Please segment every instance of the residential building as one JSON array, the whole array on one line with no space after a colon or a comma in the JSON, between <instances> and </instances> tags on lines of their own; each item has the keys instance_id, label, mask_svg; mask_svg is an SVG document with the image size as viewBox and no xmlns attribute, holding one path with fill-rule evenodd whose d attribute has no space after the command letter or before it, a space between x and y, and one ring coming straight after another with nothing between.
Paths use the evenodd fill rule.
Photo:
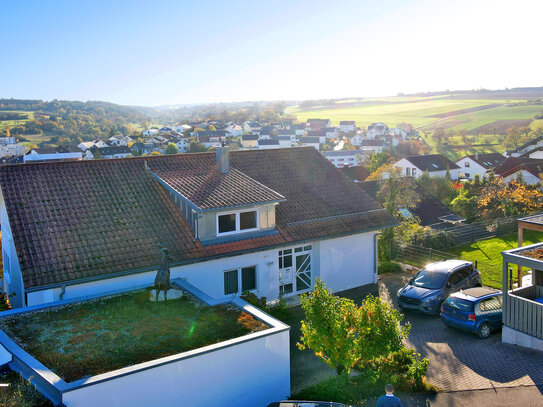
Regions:
<instances>
[{"instance_id":1,"label":"residential building","mask_svg":"<svg viewBox=\"0 0 543 407\"><path fill-rule=\"evenodd\" d=\"M21 143L15 143L17 144L12 144L4 145L0 146L0 158L11 158L18 157L24 155L27 151L27 146Z\"/></svg>"},{"instance_id":2,"label":"residential building","mask_svg":"<svg viewBox=\"0 0 543 407\"><path fill-rule=\"evenodd\" d=\"M388 131L391 135L396 136L400 136L402 140L406 140L407 136L407 132L404 130L400 128L390 128Z\"/></svg>"},{"instance_id":3,"label":"residential building","mask_svg":"<svg viewBox=\"0 0 543 407\"><path fill-rule=\"evenodd\" d=\"M241 138L241 143L242 147L247 148L254 148L258 147L258 143L259 137L258 135L246 134L244 134Z\"/></svg>"},{"instance_id":4,"label":"residential building","mask_svg":"<svg viewBox=\"0 0 543 407\"><path fill-rule=\"evenodd\" d=\"M307 137L310 138L316 138L318 139L320 144L325 144L327 140L326 133L323 128L319 130L309 130L307 133Z\"/></svg>"},{"instance_id":5,"label":"residential building","mask_svg":"<svg viewBox=\"0 0 543 407\"><path fill-rule=\"evenodd\" d=\"M259 139L258 142L258 148L261 149L273 149L282 148L278 139Z\"/></svg>"},{"instance_id":6,"label":"residential building","mask_svg":"<svg viewBox=\"0 0 543 407\"><path fill-rule=\"evenodd\" d=\"M381 122L377 122L370 125L366 133L366 136L371 139L378 138L385 136L389 130L387 125Z\"/></svg>"},{"instance_id":7,"label":"residential building","mask_svg":"<svg viewBox=\"0 0 543 407\"><path fill-rule=\"evenodd\" d=\"M256 122L249 122L251 121L244 123L243 128L244 133L259 134L260 131L262 127L262 125Z\"/></svg>"},{"instance_id":8,"label":"residential building","mask_svg":"<svg viewBox=\"0 0 543 407\"><path fill-rule=\"evenodd\" d=\"M67 145L69 146L49 147L35 148L28 152L24 157L24 163L31 162L58 161L75 161L82 160L82 152L77 146L73 145Z\"/></svg>"},{"instance_id":9,"label":"residential building","mask_svg":"<svg viewBox=\"0 0 543 407\"><path fill-rule=\"evenodd\" d=\"M142 132L142 135L145 137L152 137L158 134L159 132L159 130L155 128L151 128L153 129L149 129Z\"/></svg>"},{"instance_id":10,"label":"residential building","mask_svg":"<svg viewBox=\"0 0 543 407\"><path fill-rule=\"evenodd\" d=\"M290 130L294 130L296 136L301 137L305 135L306 133L306 124L304 123L300 124L293 124L290 126Z\"/></svg>"},{"instance_id":11,"label":"residential building","mask_svg":"<svg viewBox=\"0 0 543 407\"><path fill-rule=\"evenodd\" d=\"M505 182L514 181L518 179L522 179L526 183L530 185L536 184L541 181L540 175L543 174L543 160L521 157L509 157L501 163L499 166L494 169L495 174L503 178Z\"/></svg>"},{"instance_id":12,"label":"residential building","mask_svg":"<svg viewBox=\"0 0 543 407\"><path fill-rule=\"evenodd\" d=\"M15 144L16 142L16 138L14 137L0 137L0 146L6 146L11 144Z\"/></svg>"},{"instance_id":13,"label":"residential building","mask_svg":"<svg viewBox=\"0 0 543 407\"><path fill-rule=\"evenodd\" d=\"M225 129L225 130L230 136L237 137L241 136L243 133L243 129L240 125L234 124L229 124Z\"/></svg>"},{"instance_id":14,"label":"residential building","mask_svg":"<svg viewBox=\"0 0 543 407\"><path fill-rule=\"evenodd\" d=\"M459 177L473 180L476 174L482 179L488 171L497 167L507 159L502 154L496 153L482 153L480 154L468 155L456 161L456 163L460 168L459 173Z\"/></svg>"},{"instance_id":15,"label":"residential building","mask_svg":"<svg viewBox=\"0 0 543 407\"><path fill-rule=\"evenodd\" d=\"M356 125L355 121L340 121L339 126L339 128L340 132L345 133L350 133L356 131Z\"/></svg>"},{"instance_id":16,"label":"residential building","mask_svg":"<svg viewBox=\"0 0 543 407\"><path fill-rule=\"evenodd\" d=\"M327 158L332 164L338 168L359 166L366 153L365 151L361 150L340 150L336 151L322 151L323 156Z\"/></svg>"},{"instance_id":17,"label":"residential building","mask_svg":"<svg viewBox=\"0 0 543 407\"><path fill-rule=\"evenodd\" d=\"M41 163L0 168L2 246L3 254L4 291L12 295L9 300L14 308L41 304L128 289L152 286L161 257L160 246L167 248L170 258L171 279L180 278L216 300L231 299L246 290L271 300L312 290L316 278L322 279L333 292L377 282L377 235L381 229L394 226L397 222L377 203L311 148L236 151L229 154L227 149L219 148L216 153L191 154L110 160L94 160L48 164Z\"/></svg>"},{"instance_id":18,"label":"residential building","mask_svg":"<svg viewBox=\"0 0 543 407\"><path fill-rule=\"evenodd\" d=\"M292 144L298 141L298 137L294 129L281 129L276 131L279 137L280 137L288 136L290 139Z\"/></svg>"},{"instance_id":19,"label":"residential building","mask_svg":"<svg viewBox=\"0 0 543 407\"><path fill-rule=\"evenodd\" d=\"M325 137L327 140L330 139L337 139L338 135L338 131L337 127L326 127L322 129L322 132L324 132Z\"/></svg>"},{"instance_id":20,"label":"residential building","mask_svg":"<svg viewBox=\"0 0 543 407\"><path fill-rule=\"evenodd\" d=\"M292 146L292 140L291 135L280 135L278 136L274 136L274 138L272 139L278 140L279 144L281 148L287 148Z\"/></svg>"},{"instance_id":21,"label":"residential building","mask_svg":"<svg viewBox=\"0 0 543 407\"><path fill-rule=\"evenodd\" d=\"M132 150L126 146L111 146L98 148L95 145L85 152L85 159L102 158L107 159L120 158L124 158L132 155Z\"/></svg>"},{"instance_id":22,"label":"residential building","mask_svg":"<svg viewBox=\"0 0 543 407\"><path fill-rule=\"evenodd\" d=\"M319 139L318 137L302 137L301 136L300 141L301 146L306 147L313 147L317 150L321 149L320 148L320 144Z\"/></svg>"},{"instance_id":23,"label":"residential building","mask_svg":"<svg viewBox=\"0 0 543 407\"><path fill-rule=\"evenodd\" d=\"M506 155L512 157L518 157L530 152L531 151L537 148L542 147L543 147L543 136L540 136L536 138L527 142L521 146L514 150L509 152L506 152Z\"/></svg>"},{"instance_id":24,"label":"residential building","mask_svg":"<svg viewBox=\"0 0 543 407\"><path fill-rule=\"evenodd\" d=\"M527 152L520 156L523 158L542 159L543 159L543 145L542 147L538 147L534 148Z\"/></svg>"},{"instance_id":25,"label":"residential building","mask_svg":"<svg viewBox=\"0 0 543 407\"><path fill-rule=\"evenodd\" d=\"M372 153L376 153L383 152L383 151L385 147L385 140L383 139L366 139L361 141L360 145L360 149L364 150L369 151Z\"/></svg>"},{"instance_id":26,"label":"residential building","mask_svg":"<svg viewBox=\"0 0 543 407\"><path fill-rule=\"evenodd\" d=\"M394 163L394 166L402 169L402 175L409 177L419 178L423 173L427 172L432 177L445 177L448 171L451 179L458 179L458 175L460 168L458 165L446 157L440 154L431 154L429 155L420 155L405 157Z\"/></svg>"},{"instance_id":27,"label":"residential building","mask_svg":"<svg viewBox=\"0 0 543 407\"><path fill-rule=\"evenodd\" d=\"M307 119L306 125L307 129L311 131L315 131L320 130L326 127L331 127L331 121L328 119Z\"/></svg>"}]
</instances>

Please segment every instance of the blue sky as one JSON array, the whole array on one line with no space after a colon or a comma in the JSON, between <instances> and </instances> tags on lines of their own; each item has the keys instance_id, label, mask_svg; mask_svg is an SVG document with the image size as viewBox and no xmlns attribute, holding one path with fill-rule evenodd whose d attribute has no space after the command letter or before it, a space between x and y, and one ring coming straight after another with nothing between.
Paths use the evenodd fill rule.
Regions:
<instances>
[{"instance_id":1,"label":"blue sky","mask_svg":"<svg viewBox=\"0 0 543 407\"><path fill-rule=\"evenodd\" d=\"M5 0L0 8L0 97L87 100L103 100L116 103L151 106L165 104L395 95L400 92L527 86L543 86L540 17L543 11L543 2L486 0L348 1L166 1L15 1Z\"/></svg>"}]
</instances>

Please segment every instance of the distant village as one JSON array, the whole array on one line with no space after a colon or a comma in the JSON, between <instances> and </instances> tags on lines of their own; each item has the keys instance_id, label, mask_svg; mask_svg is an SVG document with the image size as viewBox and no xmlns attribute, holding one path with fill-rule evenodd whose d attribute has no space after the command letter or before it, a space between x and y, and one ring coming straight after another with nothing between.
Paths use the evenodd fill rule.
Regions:
<instances>
[{"instance_id":1,"label":"distant village","mask_svg":"<svg viewBox=\"0 0 543 407\"><path fill-rule=\"evenodd\" d=\"M0 137L0 159L3 164L21 164L35 162L123 158L133 156L169 154L210 151L222 146L229 146L231 150L271 149L303 147L312 147L320 151L335 167L345 169L355 181L362 181L370 174L362 165L372 154L381 153L406 141L420 139L418 133L408 125L393 128L382 122L373 123L366 129L358 128L355 121L340 121L338 126L332 126L330 119L311 118L302 124L290 119L268 123L249 121L242 123L215 121L195 122L151 128L130 136L117 133L105 140L86 141L76 145L63 145L55 147L40 147L29 149L13 137ZM400 168L403 176L418 178L425 173L431 176L444 176L448 173L449 178L473 180L476 175L483 177L489 170L508 181L522 177L526 184L535 184L541 181L539 177L543 167L543 137L538 137L512 151L467 155L454 162L440 154L414 155L403 157L394 163L395 167Z\"/></svg>"}]
</instances>

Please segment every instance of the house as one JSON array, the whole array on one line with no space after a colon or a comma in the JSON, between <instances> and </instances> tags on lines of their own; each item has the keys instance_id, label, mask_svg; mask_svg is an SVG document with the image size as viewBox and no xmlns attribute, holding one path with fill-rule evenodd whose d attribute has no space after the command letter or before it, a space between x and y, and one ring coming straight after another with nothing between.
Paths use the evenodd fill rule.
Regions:
<instances>
[{"instance_id":1,"label":"house","mask_svg":"<svg viewBox=\"0 0 543 407\"><path fill-rule=\"evenodd\" d=\"M223 130L217 130L213 131L199 131L194 134L198 142L205 146L206 148L217 147L222 146L222 143L226 141L226 137L227 133Z\"/></svg>"},{"instance_id":2,"label":"house","mask_svg":"<svg viewBox=\"0 0 543 407\"><path fill-rule=\"evenodd\" d=\"M289 128L294 131L296 136L301 137L305 135L306 133L306 124L304 123L300 124L292 124Z\"/></svg>"},{"instance_id":3,"label":"house","mask_svg":"<svg viewBox=\"0 0 543 407\"><path fill-rule=\"evenodd\" d=\"M21 143L17 143L15 144L1 145L0 148L0 158L14 157L18 157L24 155L27 151L27 146Z\"/></svg>"},{"instance_id":4,"label":"house","mask_svg":"<svg viewBox=\"0 0 543 407\"><path fill-rule=\"evenodd\" d=\"M369 151L373 153L378 153L383 151L385 147L385 140L383 139L364 139L366 140L362 140L360 144L360 148L363 150Z\"/></svg>"},{"instance_id":5,"label":"house","mask_svg":"<svg viewBox=\"0 0 543 407\"><path fill-rule=\"evenodd\" d=\"M326 127L322 129L322 131L324 134L326 139L336 139L338 136L338 131L337 127Z\"/></svg>"},{"instance_id":6,"label":"house","mask_svg":"<svg viewBox=\"0 0 543 407\"><path fill-rule=\"evenodd\" d=\"M407 136L407 132L404 130L400 128L391 128L387 131L392 135L401 137L402 140L406 140Z\"/></svg>"},{"instance_id":7,"label":"house","mask_svg":"<svg viewBox=\"0 0 543 407\"><path fill-rule=\"evenodd\" d=\"M278 139L259 139L258 142L258 149L273 149L282 148Z\"/></svg>"},{"instance_id":8,"label":"house","mask_svg":"<svg viewBox=\"0 0 543 407\"><path fill-rule=\"evenodd\" d=\"M339 128L340 132L344 133L348 133L356 131L356 125L355 121L340 121L339 126Z\"/></svg>"},{"instance_id":9,"label":"house","mask_svg":"<svg viewBox=\"0 0 543 407\"><path fill-rule=\"evenodd\" d=\"M279 129L281 130L277 130L277 134L279 137L283 137L286 136L290 138L291 143L294 143L298 141L298 137L296 134L295 130L291 129Z\"/></svg>"},{"instance_id":10,"label":"house","mask_svg":"<svg viewBox=\"0 0 543 407\"><path fill-rule=\"evenodd\" d=\"M300 141L301 146L306 147L313 147L318 150L320 149L320 145L319 138L317 137L302 137L301 136Z\"/></svg>"},{"instance_id":11,"label":"house","mask_svg":"<svg viewBox=\"0 0 543 407\"><path fill-rule=\"evenodd\" d=\"M160 260L160 247L166 247L170 257L171 279L180 278L216 300L233 298L248 290L268 299L299 294L312 289L316 278L321 278L333 292L377 282L377 237L379 230L396 225L395 220L378 204L312 148L296 148L273 150L248 150L229 153L227 148L219 148L215 153L139 157L127 159L48 163L0 167L1 215L4 287L14 308L41 304L137 287L152 286Z\"/></svg>"},{"instance_id":12,"label":"house","mask_svg":"<svg viewBox=\"0 0 543 407\"><path fill-rule=\"evenodd\" d=\"M322 151L323 156L327 158L332 164L338 168L358 166L365 155L365 151L359 150L340 150L336 151Z\"/></svg>"},{"instance_id":13,"label":"house","mask_svg":"<svg viewBox=\"0 0 543 407\"><path fill-rule=\"evenodd\" d=\"M258 143L259 137L258 135L246 134L241 137L241 143L242 147L247 148L254 148L258 147Z\"/></svg>"},{"instance_id":14,"label":"house","mask_svg":"<svg viewBox=\"0 0 543 407\"><path fill-rule=\"evenodd\" d=\"M502 286L503 297L502 306L502 319L503 323L502 334L502 341L507 343L543 351L543 260L539 257L532 255L543 250L543 243L541 242L527 246L523 246L523 230L529 230L543 232L543 215L539 214L518 219L518 248L502 252L503 263ZM527 284L523 278L524 270L532 270L531 281ZM515 276L518 283L516 288L513 284Z\"/></svg>"},{"instance_id":15,"label":"house","mask_svg":"<svg viewBox=\"0 0 543 407\"><path fill-rule=\"evenodd\" d=\"M229 124L225 129L225 130L230 136L234 137L238 137L242 135L243 133L243 129L241 126L234 124Z\"/></svg>"},{"instance_id":16,"label":"house","mask_svg":"<svg viewBox=\"0 0 543 407\"><path fill-rule=\"evenodd\" d=\"M126 146L111 146L98 148L95 145L85 152L85 159L102 158L107 159L120 158L124 158L132 155L132 150Z\"/></svg>"},{"instance_id":17,"label":"house","mask_svg":"<svg viewBox=\"0 0 543 407\"><path fill-rule=\"evenodd\" d=\"M306 125L307 129L311 131L315 131L320 130L326 127L331 127L331 121L328 119L307 119Z\"/></svg>"},{"instance_id":18,"label":"house","mask_svg":"<svg viewBox=\"0 0 543 407\"><path fill-rule=\"evenodd\" d=\"M520 156L520 157L525 158L539 159L543 159L543 146L541 147L537 147L527 152Z\"/></svg>"},{"instance_id":19,"label":"house","mask_svg":"<svg viewBox=\"0 0 543 407\"><path fill-rule=\"evenodd\" d=\"M142 132L142 135L145 137L152 137L158 134L159 132L159 130L155 128L151 128L153 129L149 129Z\"/></svg>"},{"instance_id":20,"label":"house","mask_svg":"<svg viewBox=\"0 0 543 407\"><path fill-rule=\"evenodd\" d=\"M270 139L271 137L272 136L277 135L277 131L276 128L270 125L271 126L264 126L260 129L259 134L261 140L264 139Z\"/></svg>"},{"instance_id":21,"label":"house","mask_svg":"<svg viewBox=\"0 0 543 407\"><path fill-rule=\"evenodd\" d=\"M318 130L309 130L307 133L307 137L310 138L316 138L318 139L320 144L325 144L327 140L325 131L322 129Z\"/></svg>"},{"instance_id":22,"label":"house","mask_svg":"<svg viewBox=\"0 0 543 407\"><path fill-rule=\"evenodd\" d=\"M262 127L262 125L257 122L253 122L247 121L249 122L244 123L243 127L243 131L246 133L257 134L259 133Z\"/></svg>"},{"instance_id":23,"label":"house","mask_svg":"<svg viewBox=\"0 0 543 407\"><path fill-rule=\"evenodd\" d=\"M445 177L448 170L451 179L458 179L459 166L446 157L440 154L431 154L429 155L420 155L405 157L394 163L394 166L402 169L402 175L417 178L426 172L432 177Z\"/></svg>"},{"instance_id":24,"label":"house","mask_svg":"<svg viewBox=\"0 0 543 407\"><path fill-rule=\"evenodd\" d=\"M0 146L6 146L11 144L15 144L16 142L16 141L15 137L0 137Z\"/></svg>"},{"instance_id":25,"label":"house","mask_svg":"<svg viewBox=\"0 0 543 407\"><path fill-rule=\"evenodd\" d=\"M95 141L82 142L76 146L80 149L80 150L84 152L94 146L99 147L97 148L107 147L108 145L105 141L101 140L93 140Z\"/></svg>"},{"instance_id":26,"label":"house","mask_svg":"<svg viewBox=\"0 0 543 407\"><path fill-rule=\"evenodd\" d=\"M468 155L456 161L456 164L460 167L459 176L472 180L474 179L475 175L479 175L482 179L485 175L487 171L496 168L507 159L502 154L496 153L482 153L480 154Z\"/></svg>"},{"instance_id":27,"label":"house","mask_svg":"<svg viewBox=\"0 0 543 407\"><path fill-rule=\"evenodd\" d=\"M182 137L182 136L172 141L176 146L179 152L186 152L189 150L190 146L190 141L189 137Z\"/></svg>"},{"instance_id":28,"label":"house","mask_svg":"<svg viewBox=\"0 0 543 407\"><path fill-rule=\"evenodd\" d=\"M31 162L58 161L75 161L82 160L82 152L77 146L73 145L67 145L69 146L49 147L35 148L28 152L24 157L24 163Z\"/></svg>"},{"instance_id":29,"label":"house","mask_svg":"<svg viewBox=\"0 0 543 407\"><path fill-rule=\"evenodd\" d=\"M366 136L371 139L382 137L386 134L387 134L388 130L389 130L387 125L381 122L377 122L379 123L374 123L369 126L367 132L366 131Z\"/></svg>"},{"instance_id":30,"label":"house","mask_svg":"<svg viewBox=\"0 0 543 407\"><path fill-rule=\"evenodd\" d=\"M106 143L110 146L128 146L129 143L134 142L131 138L127 136L123 136L122 134L118 134L109 138Z\"/></svg>"},{"instance_id":31,"label":"house","mask_svg":"<svg viewBox=\"0 0 543 407\"><path fill-rule=\"evenodd\" d=\"M409 189L413 191L414 195L418 201L413 208L396 208L402 218L416 217L420 221L420 225L430 227L434 229L442 229L454 223L458 223L464 221L465 219L453 213L448 206L444 204L437 198L425 190L416 180L411 177L405 177L400 181L409 185ZM374 199L378 200L378 193L383 181L367 181L356 184Z\"/></svg>"},{"instance_id":32,"label":"house","mask_svg":"<svg viewBox=\"0 0 543 407\"><path fill-rule=\"evenodd\" d=\"M525 183L529 185L536 184L541 181L540 175L543 174L543 160L523 157L509 157L494 169L495 174L503 178L505 182L513 181L522 178Z\"/></svg>"},{"instance_id":33,"label":"house","mask_svg":"<svg viewBox=\"0 0 543 407\"><path fill-rule=\"evenodd\" d=\"M278 140L279 144L281 148L287 148L292 146L292 140L291 135L278 135L280 136L275 136L271 139Z\"/></svg>"},{"instance_id":34,"label":"house","mask_svg":"<svg viewBox=\"0 0 543 407\"><path fill-rule=\"evenodd\" d=\"M137 142L132 145L131 150L132 154L138 155L145 154L149 154L154 151L156 151L156 147L154 143L144 142Z\"/></svg>"},{"instance_id":35,"label":"house","mask_svg":"<svg viewBox=\"0 0 543 407\"><path fill-rule=\"evenodd\" d=\"M537 148L542 147L543 147L543 136L540 136L536 138L527 142L521 146L514 150L509 152L506 152L506 155L510 157L518 157L530 152L531 151Z\"/></svg>"}]
</instances>

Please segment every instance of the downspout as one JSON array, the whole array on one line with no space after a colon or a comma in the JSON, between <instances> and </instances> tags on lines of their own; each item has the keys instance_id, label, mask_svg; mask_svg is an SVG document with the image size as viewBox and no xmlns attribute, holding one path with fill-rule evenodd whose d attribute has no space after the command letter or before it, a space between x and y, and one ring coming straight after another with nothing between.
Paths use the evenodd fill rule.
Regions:
<instances>
[{"instance_id":1,"label":"downspout","mask_svg":"<svg viewBox=\"0 0 543 407\"><path fill-rule=\"evenodd\" d=\"M378 237L383 234L381 233L383 232L378 232L374 234L374 283L377 284L378 274Z\"/></svg>"},{"instance_id":2,"label":"downspout","mask_svg":"<svg viewBox=\"0 0 543 407\"><path fill-rule=\"evenodd\" d=\"M195 236L193 242L197 242L196 241L198 238L198 219L200 219L200 213L198 212L194 212L196 213L195 220Z\"/></svg>"},{"instance_id":3,"label":"downspout","mask_svg":"<svg viewBox=\"0 0 543 407\"><path fill-rule=\"evenodd\" d=\"M65 294L66 288L66 284L62 284L61 287L61 291L59 295L59 300L62 301Z\"/></svg>"}]
</instances>

